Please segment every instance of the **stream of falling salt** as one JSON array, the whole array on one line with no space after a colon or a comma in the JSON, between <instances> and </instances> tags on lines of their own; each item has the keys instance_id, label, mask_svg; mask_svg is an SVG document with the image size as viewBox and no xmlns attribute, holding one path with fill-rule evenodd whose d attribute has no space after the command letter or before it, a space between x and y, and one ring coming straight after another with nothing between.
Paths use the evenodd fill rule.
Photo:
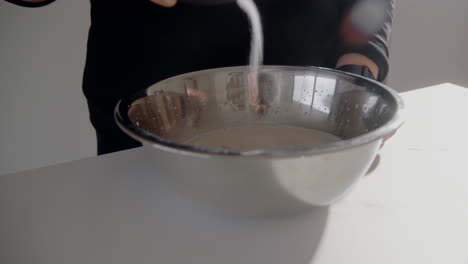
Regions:
<instances>
[{"instance_id":1,"label":"stream of falling salt","mask_svg":"<svg viewBox=\"0 0 468 264\"><path fill-rule=\"evenodd\" d=\"M250 63L250 70L256 84L258 77L259 68L263 62L263 34L261 21L260 16L258 9L253 0L237 0L238 6L247 14L251 28L251 40Z\"/></svg>"}]
</instances>

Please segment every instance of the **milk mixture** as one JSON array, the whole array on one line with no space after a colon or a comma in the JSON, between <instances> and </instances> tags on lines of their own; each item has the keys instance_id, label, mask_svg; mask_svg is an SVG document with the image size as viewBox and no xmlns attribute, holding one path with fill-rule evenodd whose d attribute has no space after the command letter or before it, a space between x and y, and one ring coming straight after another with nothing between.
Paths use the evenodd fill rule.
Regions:
<instances>
[{"instance_id":1,"label":"milk mixture","mask_svg":"<svg viewBox=\"0 0 468 264\"><path fill-rule=\"evenodd\" d=\"M185 142L191 145L214 148L245 151L263 149L263 150L282 149L295 148L312 147L335 142L341 139L331 134L316 130L289 126L267 125L253 125L249 126L242 126L212 131L204 134L199 135Z\"/></svg>"}]
</instances>

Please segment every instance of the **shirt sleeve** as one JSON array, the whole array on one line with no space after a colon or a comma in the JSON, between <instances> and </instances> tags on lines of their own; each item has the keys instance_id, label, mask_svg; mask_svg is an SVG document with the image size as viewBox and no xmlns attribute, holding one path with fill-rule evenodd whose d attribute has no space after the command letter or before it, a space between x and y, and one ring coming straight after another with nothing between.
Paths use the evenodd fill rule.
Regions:
<instances>
[{"instance_id":1,"label":"shirt sleeve","mask_svg":"<svg viewBox=\"0 0 468 264\"><path fill-rule=\"evenodd\" d=\"M38 3L32 2L27 2L19 0L4 0L6 1L19 6L32 8L41 7L49 4L55 1L56 0L48 0L41 2L36 2Z\"/></svg>"},{"instance_id":2,"label":"shirt sleeve","mask_svg":"<svg viewBox=\"0 0 468 264\"><path fill-rule=\"evenodd\" d=\"M385 5L384 15L385 15L384 23L382 23L379 30L374 34L372 39L365 45L355 46L344 43L339 43L338 57L348 53L358 53L363 55L367 57L377 64L379 70L379 74L377 78L378 81L384 81L388 75L389 69L389 43L391 30L394 16L395 0L385 0ZM349 1L347 1L348 5L347 4L348 9L351 5ZM351 1L355 3L358 1Z\"/></svg>"}]
</instances>

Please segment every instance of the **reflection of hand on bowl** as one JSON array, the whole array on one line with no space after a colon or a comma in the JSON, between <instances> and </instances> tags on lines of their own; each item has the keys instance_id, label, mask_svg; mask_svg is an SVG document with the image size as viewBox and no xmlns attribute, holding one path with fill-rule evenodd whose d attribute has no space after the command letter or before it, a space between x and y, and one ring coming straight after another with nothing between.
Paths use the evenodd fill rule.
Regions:
<instances>
[{"instance_id":1,"label":"reflection of hand on bowl","mask_svg":"<svg viewBox=\"0 0 468 264\"><path fill-rule=\"evenodd\" d=\"M265 101L262 93L261 92L261 88L259 84L260 80L256 79L260 76L255 76L250 73L247 73L247 78L249 94L249 101L250 105L254 107L255 111L260 115L263 115L269 108L269 104Z\"/></svg>"},{"instance_id":2,"label":"reflection of hand on bowl","mask_svg":"<svg viewBox=\"0 0 468 264\"><path fill-rule=\"evenodd\" d=\"M199 99L201 103L206 103L208 100L208 96L206 92L202 90L199 89L197 83L192 81L193 80L188 80L185 84L186 95L190 97L194 97Z\"/></svg>"}]
</instances>

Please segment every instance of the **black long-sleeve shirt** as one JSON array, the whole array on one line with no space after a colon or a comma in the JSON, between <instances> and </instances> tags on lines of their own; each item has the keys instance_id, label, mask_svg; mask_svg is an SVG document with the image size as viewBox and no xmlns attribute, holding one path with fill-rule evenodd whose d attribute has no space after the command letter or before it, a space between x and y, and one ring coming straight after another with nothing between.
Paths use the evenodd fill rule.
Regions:
<instances>
[{"instance_id":1,"label":"black long-sleeve shirt","mask_svg":"<svg viewBox=\"0 0 468 264\"><path fill-rule=\"evenodd\" d=\"M243 65L248 63L250 36L248 21L245 15L235 3L215 6L199 6L180 3L172 8L164 8L156 5L147 0L115 0L111 2L99 0L91 0L91 25L89 36L87 60L83 87L88 100L95 102L106 100L107 107L113 107L118 99L127 94L146 87L165 78L179 74L203 69L228 66ZM357 52L367 56L375 62L379 68L381 80L388 74L388 43L394 4L394 0L389 0L387 22L373 40L363 47L355 47L344 45L338 33L343 18L357 0L296 0L286 3L280 0L257 0L257 4L262 17L264 36L264 64L269 65L286 65L334 67L339 56L349 52Z\"/></svg>"},{"instance_id":2,"label":"black long-sleeve shirt","mask_svg":"<svg viewBox=\"0 0 468 264\"><path fill-rule=\"evenodd\" d=\"M212 6L200 6L181 3L172 8L161 7L147 0L115 0L111 1L91 0L91 21L83 86L84 91L89 103L112 116L113 107L121 97L166 78L183 73L210 68L248 64L250 34L247 18L235 3ZM388 74L388 41L393 16L394 0L387 0L388 4L385 24L374 38L367 45L360 47L345 46L339 34L340 25L345 15L358 0L295 0L286 2L281 0L256 0L262 18L264 33L264 64L269 65L286 65L334 67L338 58L345 53L354 52L361 53L375 62L379 68L379 79L382 80ZM17 2L21 0L7 0ZM31 6L35 4L25 4Z\"/></svg>"}]
</instances>

